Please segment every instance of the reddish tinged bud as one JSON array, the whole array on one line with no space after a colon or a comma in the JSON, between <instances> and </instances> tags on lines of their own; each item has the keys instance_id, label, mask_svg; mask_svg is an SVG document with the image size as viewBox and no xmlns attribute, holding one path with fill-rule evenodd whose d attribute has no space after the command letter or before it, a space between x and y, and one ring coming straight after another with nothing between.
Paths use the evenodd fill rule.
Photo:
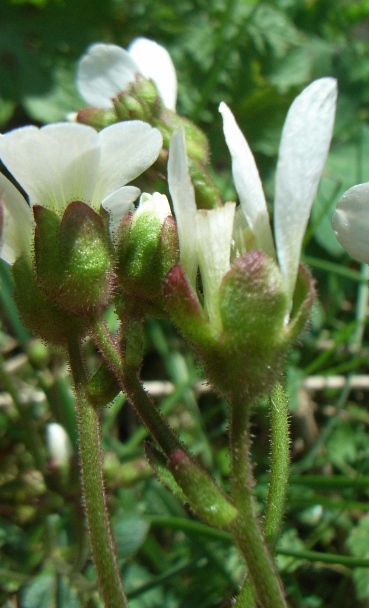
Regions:
<instances>
[{"instance_id":1,"label":"reddish tinged bud","mask_svg":"<svg viewBox=\"0 0 369 608\"><path fill-rule=\"evenodd\" d=\"M94 128L99 131L106 127L119 121L119 119L114 109L84 108L78 112L76 116L76 121L80 123L86 124Z\"/></svg>"},{"instance_id":2,"label":"reddish tinged bud","mask_svg":"<svg viewBox=\"0 0 369 608\"><path fill-rule=\"evenodd\" d=\"M171 319L175 322L186 338L194 342L195 345L205 345L212 342L213 336L212 330L207 322L203 311L197 296L193 290L181 265L177 263L168 273L165 279L163 290L165 306L169 313Z\"/></svg>"},{"instance_id":3,"label":"reddish tinged bud","mask_svg":"<svg viewBox=\"0 0 369 608\"><path fill-rule=\"evenodd\" d=\"M190 458L184 450L178 449L171 454L169 461L169 467L178 485L180 486L188 500L189 504L196 514L204 520L210 525L218 527L228 526L235 518L238 514L238 510L230 503L212 479L209 474Z\"/></svg>"}]
</instances>

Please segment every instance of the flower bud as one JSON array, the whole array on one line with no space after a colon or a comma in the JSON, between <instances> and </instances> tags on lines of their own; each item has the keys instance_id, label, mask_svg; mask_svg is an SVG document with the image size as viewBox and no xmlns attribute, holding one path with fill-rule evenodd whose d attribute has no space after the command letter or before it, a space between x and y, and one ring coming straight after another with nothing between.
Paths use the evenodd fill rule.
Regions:
<instances>
[{"instance_id":1,"label":"flower bud","mask_svg":"<svg viewBox=\"0 0 369 608\"><path fill-rule=\"evenodd\" d=\"M238 514L238 510L230 503L205 470L204 470L188 456L184 450L178 449L171 456L169 460L169 467L177 483L183 491L187 499L190 506L196 514L211 526L220 527L228 526L234 520Z\"/></svg>"},{"instance_id":2,"label":"flower bud","mask_svg":"<svg viewBox=\"0 0 369 608\"><path fill-rule=\"evenodd\" d=\"M151 444L146 444L145 450L150 464L162 482L184 503L188 503L194 512L210 525L218 527L228 526L238 514L237 509L233 506L204 469L198 464L182 449L175 450L170 456L169 460Z\"/></svg>"},{"instance_id":3,"label":"flower bud","mask_svg":"<svg viewBox=\"0 0 369 608\"><path fill-rule=\"evenodd\" d=\"M170 110L165 109L160 117L160 121L155 125L161 132L163 136L164 147L168 148L174 131L182 127L183 127L185 134L187 155L192 160L198 162L205 167L209 159L209 144L206 135L193 123L188 119L181 116Z\"/></svg>"},{"instance_id":4,"label":"flower bud","mask_svg":"<svg viewBox=\"0 0 369 608\"><path fill-rule=\"evenodd\" d=\"M164 278L170 269L178 261L178 240L175 222L171 214L169 204L165 196L155 192L154 195L142 194L138 208L135 212L125 216L117 232L118 279L124 293L134 298L150 300L160 297Z\"/></svg>"},{"instance_id":5,"label":"flower bud","mask_svg":"<svg viewBox=\"0 0 369 608\"><path fill-rule=\"evenodd\" d=\"M40 206L33 206L36 225L35 238L35 254L37 278L46 294L62 309L78 314L84 311L98 308L108 303L111 295L113 277L110 245L105 226L102 219L91 207L80 201L76 201L68 205L61 220L56 213Z\"/></svg>"},{"instance_id":6,"label":"flower bud","mask_svg":"<svg viewBox=\"0 0 369 608\"><path fill-rule=\"evenodd\" d=\"M119 120L127 120L138 119L148 122L152 124L155 119L160 116L164 108L163 104L156 87L153 81L143 78L140 74L136 74L136 80L128 85L128 87L113 100L114 106Z\"/></svg>"},{"instance_id":7,"label":"flower bud","mask_svg":"<svg viewBox=\"0 0 369 608\"><path fill-rule=\"evenodd\" d=\"M105 109L93 108L84 108L76 114L76 121L90 126L94 128L99 131L106 127L119 121L116 111L112 108Z\"/></svg>"}]
</instances>

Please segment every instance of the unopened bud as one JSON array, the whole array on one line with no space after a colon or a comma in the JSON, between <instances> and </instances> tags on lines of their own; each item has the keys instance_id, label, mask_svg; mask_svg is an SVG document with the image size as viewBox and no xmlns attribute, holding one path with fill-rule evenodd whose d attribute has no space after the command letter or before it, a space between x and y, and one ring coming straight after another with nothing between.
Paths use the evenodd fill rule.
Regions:
<instances>
[{"instance_id":1,"label":"unopened bud","mask_svg":"<svg viewBox=\"0 0 369 608\"><path fill-rule=\"evenodd\" d=\"M163 281L170 268L178 261L178 241L176 225L171 213L168 201L165 196L155 192L154 195L142 194L138 209L124 218L117 232L118 278L124 293L132 296L151 300L161 295Z\"/></svg>"}]
</instances>

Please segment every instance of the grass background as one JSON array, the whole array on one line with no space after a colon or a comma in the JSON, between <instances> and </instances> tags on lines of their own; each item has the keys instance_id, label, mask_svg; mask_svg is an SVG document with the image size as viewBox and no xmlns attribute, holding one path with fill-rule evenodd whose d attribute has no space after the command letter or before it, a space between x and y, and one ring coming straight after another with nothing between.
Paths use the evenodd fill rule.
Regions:
<instances>
[{"instance_id":1,"label":"grass background","mask_svg":"<svg viewBox=\"0 0 369 608\"><path fill-rule=\"evenodd\" d=\"M178 112L197 122L209 137L218 182L225 200L235 197L217 108L222 99L230 105L256 156L270 204L273 199L274 170L282 125L291 101L312 79L328 75L338 78L339 97L334 139L305 240L303 260L310 265L317 283L318 297L309 329L285 365L290 398L292 475L284 532L278 547L278 563L292 608L369 606L369 442L368 425L369 357L367 268L350 260L336 241L329 221L341 192L358 182L369 181L369 1L281 0L266 2L243 0L184 0L178 4L168 0L12 0L0 0L0 127L3 132L18 126L64 120L66 114L84 106L75 88L76 61L90 43L104 40L125 46L136 36L147 36L166 46L176 66L179 83ZM14 304L9 269L1 265L0 394L0 604L9 608L93 608L101 606L83 524L76 458L76 432L73 397L64 358L33 339L21 323ZM154 479L144 460L142 442L146 435L121 395L104 411L103 426L107 488L120 562L132 608L201 608L229 606L242 577L242 563L227 536L204 527ZM146 355L143 375L158 402L191 450L227 485L227 407L202 383L202 370L171 325L149 319L146 334ZM44 428L55 419L67 429L75 450L69 475L58 475L47 458ZM268 470L268 421L263 403L254 415L256 493L262 513ZM92 367L97 357L92 344L85 345Z\"/></svg>"}]
</instances>

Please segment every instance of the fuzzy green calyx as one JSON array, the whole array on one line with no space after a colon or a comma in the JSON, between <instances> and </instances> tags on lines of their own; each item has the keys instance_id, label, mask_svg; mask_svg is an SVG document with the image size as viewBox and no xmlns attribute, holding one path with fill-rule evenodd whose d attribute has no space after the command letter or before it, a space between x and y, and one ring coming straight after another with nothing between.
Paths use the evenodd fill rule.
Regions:
<instances>
[{"instance_id":1,"label":"fuzzy green calyx","mask_svg":"<svg viewBox=\"0 0 369 608\"><path fill-rule=\"evenodd\" d=\"M129 295L133 298L138 298L151 301L161 296L162 286L164 278L170 269L178 261L178 239L175 221L171 214L169 204L165 196L155 192L153 196L146 194L142 195L139 206L135 213L126 215L118 229L116 246L118 259L117 270L118 278L124 294Z\"/></svg>"},{"instance_id":2,"label":"fuzzy green calyx","mask_svg":"<svg viewBox=\"0 0 369 608\"><path fill-rule=\"evenodd\" d=\"M222 329L217 332L206 318L200 303L179 265L173 268L166 278L164 293L168 314L193 346L202 360L210 380L221 393L232 400L256 398L268 392L278 379L281 372L285 353L303 328L309 315L313 297L312 283L305 269L300 270L292 316L289 316L289 301L283 277L276 263L272 258L260 251L250 251L236 260L223 278L218 293L218 301L222 325Z\"/></svg>"},{"instance_id":3,"label":"fuzzy green calyx","mask_svg":"<svg viewBox=\"0 0 369 608\"><path fill-rule=\"evenodd\" d=\"M35 255L37 278L45 293L61 308L76 314L97 309L107 304L110 300L113 278L111 248L103 220L92 208L80 201L76 201L69 204L61 220L57 213L40 206L33 206L36 225L35 238Z\"/></svg>"},{"instance_id":4,"label":"fuzzy green calyx","mask_svg":"<svg viewBox=\"0 0 369 608\"><path fill-rule=\"evenodd\" d=\"M47 296L38 284L28 256L24 254L15 261L12 267L12 274L14 281L14 298L17 304L22 320L27 328L36 336L49 343L59 347L66 347L70 336L80 335L82 337L86 332L85 324L81 318L68 313L60 308L50 299Z\"/></svg>"}]
</instances>

